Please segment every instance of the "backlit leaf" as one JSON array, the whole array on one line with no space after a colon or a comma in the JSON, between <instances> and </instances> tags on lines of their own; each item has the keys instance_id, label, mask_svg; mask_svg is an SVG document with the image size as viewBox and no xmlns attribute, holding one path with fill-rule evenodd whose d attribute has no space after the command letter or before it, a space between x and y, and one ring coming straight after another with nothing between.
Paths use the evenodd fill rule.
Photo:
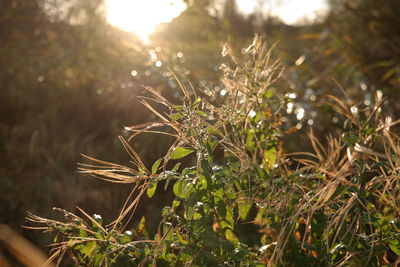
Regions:
<instances>
[{"instance_id":1,"label":"backlit leaf","mask_svg":"<svg viewBox=\"0 0 400 267\"><path fill-rule=\"evenodd\" d=\"M178 147L172 152L171 159L179 159L184 157L194 152L194 150L188 148L182 147Z\"/></svg>"},{"instance_id":2,"label":"backlit leaf","mask_svg":"<svg viewBox=\"0 0 400 267\"><path fill-rule=\"evenodd\" d=\"M242 220L246 219L251 208L251 204L243 204L243 203L238 205L238 209L240 218L244 219Z\"/></svg>"},{"instance_id":3,"label":"backlit leaf","mask_svg":"<svg viewBox=\"0 0 400 267\"><path fill-rule=\"evenodd\" d=\"M162 158L159 159L155 162L154 163L152 166L152 174L156 174L162 160Z\"/></svg>"},{"instance_id":4,"label":"backlit leaf","mask_svg":"<svg viewBox=\"0 0 400 267\"><path fill-rule=\"evenodd\" d=\"M147 195L149 198L153 197L154 194L157 188L157 182L153 181L150 181L149 184L147 191Z\"/></svg>"}]
</instances>

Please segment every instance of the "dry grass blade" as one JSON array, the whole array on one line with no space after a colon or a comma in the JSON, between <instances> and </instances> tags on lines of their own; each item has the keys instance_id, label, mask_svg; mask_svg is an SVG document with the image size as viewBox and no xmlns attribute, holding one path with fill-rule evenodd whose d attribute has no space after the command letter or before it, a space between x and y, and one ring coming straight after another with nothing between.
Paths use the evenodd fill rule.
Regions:
<instances>
[{"instance_id":1,"label":"dry grass blade","mask_svg":"<svg viewBox=\"0 0 400 267\"><path fill-rule=\"evenodd\" d=\"M173 73L173 76L176 82L178 83L179 87L183 93L185 97L185 101L186 100L190 99L190 95L188 91L185 86L181 83L180 79L176 76L175 72L171 72Z\"/></svg>"},{"instance_id":2,"label":"dry grass blade","mask_svg":"<svg viewBox=\"0 0 400 267\"><path fill-rule=\"evenodd\" d=\"M375 131L378 132L386 128L387 128L387 129L400 123L400 119L396 120L392 122L387 124L385 123L381 126L376 129Z\"/></svg>"},{"instance_id":3,"label":"dry grass blade","mask_svg":"<svg viewBox=\"0 0 400 267\"><path fill-rule=\"evenodd\" d=\"M376 152L369 148L361 145L357 143L354 147L354 150L358 152L366 154L370 156L375 156L381 158L388 159L387 155L382 153Z\"/></svg>"},{"instance_id":4,"label":"dry grass blade","mask_svg":"<svg viewBox=\"0 0 400 267\"><path fill-rule=\"evenodd\" d=\"M117 174L115 169L109 170L102 170L79 168L78 171L83 174L89 174L98 179L114 183L121 183L125 184L136 183L140 181L145 180L149 178L148 176L137 176L125 175L118 173Z\"/></svg>"},{"instance_id":5,"label":"dry grass blade","mask_svg":"<svg viewBox=\"0 0 400 267\"><path fill-rule=\"evenodd\" d=\"M173 106L172 103L171 103L165 98L159 92L148 86L146 86L144 87L146 91L150 92L153 96L152 100L155 100L160 103L170 108Z\"/></svg>"},{"instance_id":6,"label":"dry grass blade","mask_svg":"<svg viewBox=\"0 0 400 267\"><path fill-rule=\"evenodd\" d=\"M353 124L357 126L359 125L358 121L354 116L351 111L351 107L343 101L336 97L337 96L330 95L325 96L328 98L329 98L335 102L333 103L328 102L332 105L332 106L336 108L337 112L341 114L350 120Z\"/></svg>"},{"instance_id":7,"label":"dry grass blade","mask_svg":"<svg viewBox=\"0 0 400 267\"><path fill-rule=\"evenodd\" d=\"M153 133L174 137L178 137L181 132L179 128L179 124L174 122L164 123L159 122L155 122L153 123L149 123L140 125L140 127L136 126L137 127L126 127L125 126L126 130L136 132L130 136L128 140L129 141L130 141L138 135L142 134L143 133ZM159 127L164 127L166 126L170 127L176 130L179 130L177 134L168 133L167 131L161 131L163 130L158 131L152 130L151 129Z\"/></svg>"},{"instance_id":8,"label":"dry grass blade","mask_svg":"<svg viewBox=\"0 0 400 267\"><path fill-rule=\"evenodd\" d=\"M120 136L119 138L121 141L124 147L128 153L137 165L139 167L144 171L146 172L144 173L150 174L149 170L146 167L142 161L140 157L136 152L129 144L130 143L126 142L124 138Z\"/></svg>"},{"instance_id":9,"label":"dry grass blade","mask_svg":"<svg viewBox=\"0 0 400 267\"><path fill-rule=\"evenodd\" d=\"M78 172L82 174L89 174L98 179L116 183L134 183L143 180L147 179L148 177L135 170L124 166L103 161L95 159L89 156L83 155L86 158L93 161L103 164L104 165L100 165L82 164L83 163L78 164ZM136 161L139 165L141 163Z\"/></svg>"},{"instance_id":10,"label":"dry grass blade","mask_svg":"<svg viewBox=\"0 0 400 267\"><path fill-rule=\"evenodd\" d=\"M140 102L146 107L153 113L158 117L164 122L169 122L169 120L162 115L157 111L147 102L143 100Z\"/></svg>"},{"instance_id":11,"label":"dry grass blade","mask_svg":"<svg viewBox=\"0 0 400 267\"><path fill-rule=\"evenodd\" d=\"M351 102L351 99L344 88L343 87L333 76L332 79L336 84L343 94L348 102Z\"/></svg>"},{"instance_id":12,"label":"dry grass blade","mask_svg":"<svg viewBox=\"0 0 400 267\"><path fill-rule=\"evenodd\" d=\"M133 214L143 194L146 192L147 188L147 184L143 184L145 185L142 185L137 196L131 203L128 207L122 209L117 219L116 219L109 225L113 225L113 229L115 229L118 225L132 210ZM130 198L130 197L126 200L128 201Z\"/></svg>"},{"instance_id":13,"label":"dry grass blade","mask_svg":"<svg viewBox=\"0 0 400 267\"><path fill-rule=\"evenodd\" d=\"M87 213L77 206L76 205L76 209L77 209L85 216L95 225L105 233L107 233L106 229L94 219L94 218L87 214Z\"/></svg>"},{"instance_id":14,"label":"dry grass blade","mask_svg":"<svg viewBox=\"0 0 400 267\"><path fill-rule=\"evenodd\" d=\"M104 161L94 158L84 154L82 154L80 155L87 159L91 161L99 163L103 165L104 166L99 165L101 166L96 165L95 167L105 168L109 168L111 167L117 169L129 171L134 171L130 168L126 167L127 166L117 164ZM79 164L82 165L87 165L85 164Z\"/></svg>"},{"instance_id":15,"label":"dry grass blade","mask_svg":"<svg viewBox=\"0 0 400 267\"><path fill-rule=\"evenodd\" d=\"M309 139L311 142L313 148L316 153L316 156L320 162L323 162L324 160L327 156L327 152L326 152L324 147L314 135L313 132L312 128L308 134L309 138Z\"/></svg>"}]
</instances>

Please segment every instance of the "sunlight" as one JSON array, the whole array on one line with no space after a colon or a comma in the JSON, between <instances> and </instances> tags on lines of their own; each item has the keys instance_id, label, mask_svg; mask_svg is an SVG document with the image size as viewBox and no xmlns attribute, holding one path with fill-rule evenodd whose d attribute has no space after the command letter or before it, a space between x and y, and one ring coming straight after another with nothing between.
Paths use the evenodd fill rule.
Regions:
<instances>
[{"instance_id":1,"label":"sunlight","mask_svg":"<svg viewBox=\"0 0 400 267\"><path fill-rule=\"evenodd\" d=\"M162 1L158 0L106 0L107 14L107 19L110 24L124 30L136 33L144 42L148 42L149 35L153 32L158 24L169 22L180 14L187 7L182 0L166 0Z\"/></svg>"},{"instance_id":2,"label":"sunlight","mask_svg":"<svg viewBox=\"0 0 400 267\"><path fill-rule=\"evenodd\" d=\"M174 18L180 15L186 8L186 4L181 0L106 0L107 16L108 22L112 25L127 31L136 33L144 42L149 42L149 36L153 33L158 24L169 22ZM297 22L302 18L306 17L310 19L315 19L317 11L324 10L327 5L326 0L310 0L306 1L284 0L286 1L275 0L262 5L264 10L280 17L286 24L293 24ZM260 7L257 0L237 0L238 6L241 12L245 14L250 14L256 9Z\"/></svg>"},{"instance_id":3,"label":"sunlight","mask_svg":"<svg viewBox=\"0 0 400 267\"><path fill-rule=\"evenodd\" d=\"M323 13L328 7L327 1L323 0L314 0L300 1L288 0L283 2L282 2L277 5L271 9L271 13L280 17L282 21L288 24L295 24L299 22L305 18L308 20L313 20L317 18L319 14Z\"/></svg>"}]
</instances>

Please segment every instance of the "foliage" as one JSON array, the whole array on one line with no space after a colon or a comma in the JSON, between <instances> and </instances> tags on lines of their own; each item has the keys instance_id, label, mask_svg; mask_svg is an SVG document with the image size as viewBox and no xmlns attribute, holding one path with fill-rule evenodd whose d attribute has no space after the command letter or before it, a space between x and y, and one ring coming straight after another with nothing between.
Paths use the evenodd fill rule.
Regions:
<instances>
[{"instance_id":1,"label":"foliage","mask_svg":"<svg viewBox=\"0 0 400 267\"><path fill-rule=\"evenodd\" d=\"M45 230L56 233L52 257L61 260L67 252L78 265L101 266L321 266L345 265L352 266L379 266L399 263L400 194L398 153L400 138L389 129L399 122L390 122L380 113L383 101L378 94L372 107L348 104L350 100L342 100L332 95L327 97L333 109L337 111L344 125L339 136L328 135L325 142L319 141L311 131L309 135L314 153L284 153L281 140L286 133L281 130L283 108L291 100L272 86L282 73L282 65L271 58L271 52L258 36L239 58L227 44L221 54L230 57L231 62L221 66L223 87L219 92L213 89L199 90L180 84L184 102L176 106L154 89L146 88L151 97L143 96L141 103L157 116L157 121L125 128L132 133L128 141L121 139L123 145L132 159L133 167L107 162L84 156L93 163L80 165L79 171L113 183L134 184L133 189L116 220L106 226L99 215L90 216L82 210L83 218L62 210L67 222L45 219L30 213L28 219L43 226ZM172 136L176 139L165 155L148 168L128 142L145 133L155 133ZM158 197L162 189L173 191L174 199L164 205L157 229L146 230L144 217L127 231L128 223L143 196ZM166 114L154 108L154 103L165 107L170 111ZM188 168L175 161L190 157Z\"/></svg>"},{"instance_id":2,"label":"foliage","mask_svg":"<svg viewBox=\"0 0 400 267\"><path fill-rule=\"evenodd\" d=\"M363 1L358 1L336 0L331 2L332 9L327 20L329 27L340 41L341 45L341 49L351 61L355 65L364 73L373 86L384 89L385 94L396 96L389 88L393 88L397 90L400 88L399 79L400 53L399 47L400 43L400 32L398 27L392 27L399 24L400 20L398 15L400 11L400 3L395 0L391 0L380 2L371 0Z\"/></svg>"},{"instance_id":3,"label":"foliage","mask_svg":"<svg viewBox=\"0 0 400 267\"><path fill-rule=\"evenodd\" d=\"M376 185L387 183L375 191L375 187L366 188L366 203L374 203L368 209L371 219L372 230L361 236L383 250L376 253L379 264L394 263L396 256L396 239L386 237L397 230L389 218L398 216L396 175L397 161L393 155L386 156L397 149L397 137L384 129L398 113L399 63L399 5L397 0L330 1L329 15L324 22L311 25L285 25L276 18L264 17L260 14L242 15L235 5L235 1L187 0L189 8L171 23L163 25L152 39L152 44L145 46L133 35L121 31L108 25L101 10L102 0L2 0L0 12L0 81L2 86L0 112L0 221L16 228L21 225L27 210L48 217L52 206L58 206L74 212L77 204L90 214L101 213L105 220L118 214L117 209L130 189L127 185L111 185L91 179L77 179L74 165L81 152L124 165L129 164L116 136L121 130L121 126L146 123L158 116L141 108L135 99L144 82L161 93L145 92L144 97L155 97L160 94L171 102L172 107L156 102L153 110L186 129L181 137L186 141L161 159L176 135L175 130L166 130L167 123L163 122L151 134L135 135L126 147L132 146L154 177L148 177L146 191L141 194L132 220L124 219L135 240L148 240L155 244L160 206L173 206L174 182L184 179L183 171L188 168L191 176L203 175L196 156L202 150L191 143L197 134L185 124L191 111L201 131L208 124L219 129L227 125L222 133L209 133L202 139L216 137L210 161L212 175L224 176L224 193L232 181L251 181L232 186L236 200L224 199L233 209L234 225L230 227L241 243L248 246L248 260L268 262L304 260L312 265L316 256L320 265L329 264L327 259L336 253L338 262L345 248L354 244L348 243L333 252L329 232L325 233L317 246L315 234L310 234L317 226L309 209L324 215L321 225L335 230L335 221L359 237L361 221L352 222L358 213L353 202L339 220L333 214L355 194L359 200L364 196L352 187L346 191L341 187L326 204L316 205L312 196L305 205L301 190L314 197L333 178L341 163L336 159L352 157L356 159L345 174L346 186L354 185L363 188L369 179ZM249 40L255 30L268 38L269 43L280 42L270 57L277 58L286 66L280 79L269 85L263 104L245 108L249 112L242 124L227 119L238 118L229 107L228 91L246 82L229 69L239 63L241 72L246 63L239 58L223 68L228 78L220 79L219 66L227 59L218 56L220 43L228 39L238 52ZM49 236L36 235L30 230L23 233L39 245L47 242ZM102 226L108 232L116 231L109 238L124 235L123 224L112 227ZM227 238L217 221L212 220L213 231L222 241ZM357 248L349 251L349 262L367 252ZM312 151L316 146L316 159L311 154L292 156L283 152ZM80 234L70 225L62 231L72 239ZM184 216L185 195L178 206L173 208L180 217ZM192 94L189 98L177 89L180 83ZM154 125L149 123L122 133L126 137L133 131ZM231 147L224 153L224 141L241 148L236 151ZM312 142L304 131L308 124L313 129ZM382 110L388 111L389 117L369 116ZM129 175L131 170L118 165L109 165L123 170L121 174ZM112 242L103 249L109 251L123 241ZM75 249L78 261L88 263L88 258L79 254ZM346 100L332 77L345 88ZM181 183L174 192L180 195L186 183ZM351 179L359 176L366 180L360 185ZM105 254L91 243L98 258ZM215 115L215 109L229 115L222 118ZM119 252L109 257L127 259ZM94 227L91 222L82 223L88 230ZM382 94L390 96L379 106ZM181 167L172 168L176 160L182 162ZM223 3L220 9L212 9L217 2ZM191 82L196 89L197 97L193 96ZM162 112L172 109L170 118ZM294 225L295 229L284 227L286 223ZM387 203L391 196L394 209ZM177 80L168 79L175 72ZM342 148L338 156L334 147ZM105 244L95 239L96 246ZM139 221L142 215L146 216L146 221ZM279 257L281 248L286 256ZM265 165L273 168L264 172ZM343 236L339 230L337 241ZM173 220L174 231L179 231ZM261 206L265 213L258 213ZM305 246L314 246L318 251Z\"/></svg>"}]
</instances>

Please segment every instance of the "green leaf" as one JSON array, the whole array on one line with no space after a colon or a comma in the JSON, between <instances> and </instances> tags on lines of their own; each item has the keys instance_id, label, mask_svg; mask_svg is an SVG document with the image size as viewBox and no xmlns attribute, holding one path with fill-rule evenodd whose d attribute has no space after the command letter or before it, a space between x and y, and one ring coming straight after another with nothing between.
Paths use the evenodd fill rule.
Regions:
<instances>
[{"instance_id":1,"label":"green leaf","mask_svg":"<svg viewBox=\"0 0 400 267\"><path fill-rule=\"evenodd\" d=\"M273 91L274 90L270 89L266 91L264 95L264 98L271 98L273 95Z\"/></svg>"},{"instance_id":2,"label":"green leaf","mask_svg":"<svg viewBox=\"0 0 400 267\"><path fill-rule=\"evenodd\" d=\"M171 180L172 179L168 178L165 183L164 186L164 190L165 192L168 188L169 184Z\"/></svg>"},{"instance_id":3,"label":"green leaf","mask_svg":"<svg viewBox=\"0 0 400 267\"><path fill-rule=\"evenodd\" d=\"M185 107L182 105L175 105L172 107L176 110L183 110Z\"/></svg>"},{"instance_id":4,"label":"green leaf","mask_svg":"<svg viewBox=\"0 0 400 267\"><path fill-rule=\"evenodd\" d=\"M171 159L179 159L184 157L194 152L194 150L192 149L187 148L183 147L178 147L172 152Z\"/></svg>"},{"instance_id":5,"label":"green leaf","mask_svg":"<svg viewBox=\"0 0 400 267\"><path fill-rule=\"evenodd\" d=\"M120 235L117 239L119 243L123 245L128 243L132 241L131 235L130 237L128 234L122 234L124 235Z\"/></svg>"},{"instance_id":6,"label":"green leaf","mask_svg":"<svg viewBox=\"0 0 400 267\"><path fill-rule=\"evenodd\" d=\"M242 218L244 220L246 219L250 210L252 206L251 204L243 204L243 203L238 205L238 209L240 218Z\"/></svg>"},{"instance_id":7,"label":"green leaf","mask_svg":"<svg viewBox=\"0 0 400 267\"><path fill-rule=\"evenodd\" d=\"M145 224L146 220L144 216L143 215L140 221L138 226L137 227L136 232L138 233L142 233L145 229Z\"/></svg>"},{"instance_id":8,"label":"green leaf","mask_svg":"<svg viewBox=\"0 0 400 267\"><path fill-rule=\"evenodd\" d=\"M173 187L173 191L175 195L176 196L180 198L184 198L188 197L193 188L193 184L190 181L180 180L176 182Z\"/></svg>"},{"instance_id":9,"label":"green leaf","mask_svg":"<svg viewBox=\"0 0 400 267\"><path fill-rule=\"evenodd\" d=\"M93 258L93 264L94 262L93 266L100 266L101 263L103 259L104 261L104 255L101 253L96 252Z\"/></svg>"},{"instance_id":10,"label":"green leaf","mask_svg":"<svg viewBox=\"0 0 400 267\"><path fill-rule=\"evenodd\" d=\"M203 117L207 117L208 115L206 112L202 111L197 111L198 114Z\"/></svg>"},{"instance_id":11,"label":"green leaf","mask_svg":"<svg viewBox=\"0 0 400 267\"><path fill-rule=\"evenodd\" d=\"M396 255L400 256L400 241L398 240L390 240L388 243L390 248Z\"/></svg>"},{"instance_id":12,"label":"green leaf","mask_svg":"<svg viewBox=\"0 0 400 267\"><path fill-rule=\"evenodd\" d=\"M180 231L176 231L176 233L178 240L180 243L185 245L188 244L188 241L184 240L182 236L179 232Z\"/></svg>"},{"instance_id":13,"label":"green leaf","mask_svg":"<svg viewBox=\"0 0 400 267\"><path fill-rule=\"evenodd\" d=\"M97 243L94 241L89 241L88 243L87 241L85 245L82 244L82 248L81 246L80 251L85 257L90 257L94 251L97 247Z\"/></svg>"},{"instance_id":14,"label":"green leaf","mask_svg":"<svg viewBox=\"0 0 400 267\"><path fill-rule=\"evenodd\" d=\"M170 240L170 242L173 238L173 230L172 225L168 224L163 224L162 227L163 239L166 240Z\"/></svg>"},{"instance_id":15,"label":"green leaf","mask_svg":"<svg viewBox=\"0 0 400 267\"><path fill-rule=\"evenodd\" d=\"M177 113L175 113L171 114L171 118L174 120L178 120L185 116L185 114L181 112Z\"/></svg>"},{"instance_id":16,"label":"green leaf","mask_svg":"<svg viewBox=\"0 0 400 267\"><path fill-rule=\"evenodd\" d=\"M347 134L346 132L342 138L342 140L346 143L351 147L353 147L358 141L359 143L359 137L353 133L352 132L348 132Z\"/></svg>"},{"instance_id":17,"label":"green leaf","mask_svg":"<svg viewBox=\"0 0 400 267\"><path fill-rule=\"evenodd\" d=\"M150 198L152 198L155 193L155 192L157 188L157 182L153 181L150 181L149 184L147 191L147 196Z\"/></svg>"},{"instance_id":18,"label":"green leaf","mask_svg":"<svg viewBox=\"0 0 400 267\"><path fill-rule=\"evenodd\" d=\"M199 96L192 105L195 106L199 104L199 102L200 104L202 100Z\"/></svg>"},{"instance_id":19,"label":"green leaf","mask_svg":"<svg viewBox=\"0 0 400 267\"><path fill-rule=\"evenodd\" d=\"M179 168L181 164L179 161L177 164L176 163L172 169L173 172L177 172L177 171Z\"/></svg>"},{"instance_id":20,"label":"green leaf","mask_svg":"<svg viewBox=\"0 0 400 267\"><path fill-rule=\"evenodd\" d=\"M239 242L238 238L236 236L231 229L226 229L225 234L226 239L230 241L235 244L238 244Z\"/></svg>"},{"instance_id":21,"label":"green leaf","mask_svg":"<svg viewBox=\"0 0 400 267\"><path fill-rule=\"evenodd\" d=\"M246 136L246 149L251 150L249 151L253 151L255 147L254 132L255 131L249 131Z\"/></svg>"},{"instance_id":22,"label":"green leaf","mask_svg":"<svg viewBox=\"0 0 400 267\"><path fill-rule=\"evenodd\" d=\"M173 187L173 191L175 195L175 196L180 197L182 197L183 193L182 192L182 184L183 184L182 180L178 180L177 183L176 181Z\"/></svg>"},{"instance_id":23,"label":"green leaf","mask_svg":"<svg viewBox=\"0 0 400 267\"><path fill-rule=\"evenodd\" d=\"M372 166L373 169L378 168L383 166L387 166L387 164L388 166L387 161L380 161L376 163Z\"/></svg>"},{"instance_id":24,"label":"green leaf","mask_svg":"<svg viewBox=\"0 0 400 267\"><path fill-rule=\"evenodd\" d=\"M79 228L79 237L87 237L88 236L87 231L81 228Z\"/></svg>"},{"instance_id":25,"label":"green leaf","mask_svg":"<svg viewBox=\"0 0 400 267\"><path fill-rule=\"evenodd\" d=\"M272 148L268 150L265 150L264 152L263 163L264 167L267 167L268 169L272 169L274 166L276 159L277 153L275 149L276 148Z\"/></svg>"},{"instance_id":26,"label":"green leaf","mask_svg":"<svg viewBox=\"0 0 400 267\"><path fill-rule=\"evenodd\" d=\"M179 206L181 202L178 200L173 200L172 204L172 208L175 209Z\"/></svg>"},{"instance_id":27,"label":"green leaf","mask_svg":"<svg viewBox=\"0 0 400 267\"><path fill-rule=\"evenodd\" d=\"M155 162L154 163L152 166L152 174L156 174L161 163L162 159L161 157L160 159L159 159Z\"/></svg>"},{"instance_id":28,"label":"green leaf","mask_svg":"<svg viewBox=\"0 0 400 267\"><path fill-rule=\"evenodd\" d=\"M233 190L232 189L226 188L224 192L226 197L230 200L234 200L236 197L235 193L231 191Z\"/></svg>"}]
</instances>

